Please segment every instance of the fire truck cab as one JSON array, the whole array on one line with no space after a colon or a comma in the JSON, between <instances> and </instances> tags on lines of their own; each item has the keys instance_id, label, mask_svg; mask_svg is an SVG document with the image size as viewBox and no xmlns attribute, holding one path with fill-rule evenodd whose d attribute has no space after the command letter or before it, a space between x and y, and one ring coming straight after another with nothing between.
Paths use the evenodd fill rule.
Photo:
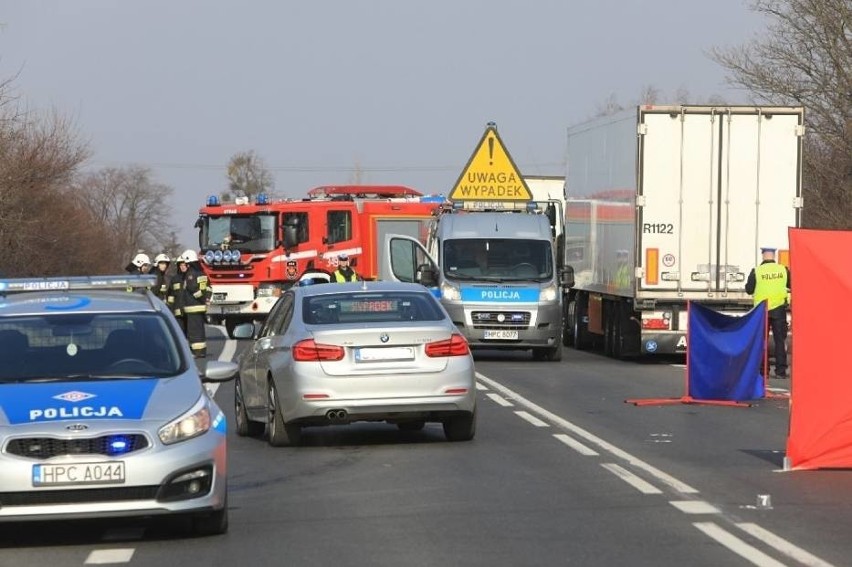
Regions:
<instances>
[{"instance_id":1,"label":"fire truck cab","mask_svg":"<svg viewBox=\"0 0 852 567\"><path fill-rule=\"evenodd\" d=\"M338 254L348 253L352 265L362 279L377 279L384 260L377 244L388 234L406 234L425 243L428 223L440 207L444 197L426 196L413 189L402 186L325 186L312 189L305 199L272 200L262 193L252 202L246 197L237 198L234 202L224 203L215 196L208 197L206 205L199 210L198 227L201 265L212 286L212 298L208 307L208 318L211 323L224 324L230 337L238 323L265 318L283 290L294 284L305 270L324 270L330 273L336 269Z\"/></svg>"}]
</instances>

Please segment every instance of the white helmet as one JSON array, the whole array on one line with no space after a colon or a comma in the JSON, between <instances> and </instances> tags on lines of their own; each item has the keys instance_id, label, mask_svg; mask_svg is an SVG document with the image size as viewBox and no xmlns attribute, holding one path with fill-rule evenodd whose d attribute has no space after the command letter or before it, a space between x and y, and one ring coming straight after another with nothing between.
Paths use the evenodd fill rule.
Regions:
<instances>
[{"instance_id":1,"label":"white helmet","mask_svg":"<svg viewBox=\"0 0 852 567\"><path fill-rule=\"evenodd\" d=\"M145 254L140 253L135 256L132 261L133 265L140 268L144 265L149 265L151 264L149 256Z\"/></svg>"},{"instance_id":2,"label":"white helmet","mask_svg":"<svg viewBox=\"0 0 852 567\"><path fill-rule=\"evenodd\" d=\"M156 256L154 261L156 264L163 263L170 263L170 259L168 255L164 253L162 253L157 256Z\"/></svg>"},{"instance_id":3,"label":"white helmet","mask_svg":"<svg viewBox=\"0 0 852 567\"><path fill-rule=\"evenodd\" d=\"M179 262L183 262L187 263L198 262L198 257L196 251L190 249L186 249L177 260Z\"/></svg>"}]
</instances>

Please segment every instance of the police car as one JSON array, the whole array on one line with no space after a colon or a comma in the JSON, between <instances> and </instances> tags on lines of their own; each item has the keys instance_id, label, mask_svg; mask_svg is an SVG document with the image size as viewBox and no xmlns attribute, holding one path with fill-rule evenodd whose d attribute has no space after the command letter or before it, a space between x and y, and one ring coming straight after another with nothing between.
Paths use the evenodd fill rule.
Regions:
<instances>
[{"instance_id":1,"label":"police car","mask_svg":"<svg viewBox=\"0 0 852 567\"><path fill-rule=\"evenodd\" d=\"M148 291L156 281L152 276L101 276L97 277L0 280L0 522L74 518L190 514L193 531L199 535L224 533L228 526L226 471L226 419L202 383L228 381L238 372L235 363L210 361L201 377L182 332L165 304Z\"/></svg>"}]
</instances>

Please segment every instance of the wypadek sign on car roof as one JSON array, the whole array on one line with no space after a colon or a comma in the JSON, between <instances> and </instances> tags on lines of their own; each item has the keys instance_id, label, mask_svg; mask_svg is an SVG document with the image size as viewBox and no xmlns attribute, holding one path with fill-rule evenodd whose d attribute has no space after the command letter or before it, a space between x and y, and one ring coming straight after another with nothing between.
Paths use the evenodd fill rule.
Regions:
<instances>
[{"instance_id":1,"label":"wypadek sign on car roof","mask_svg":"<svg viewBox=\"0 0 852 567\"><path fill-rule=\"evenodd\" d=\"M531 192L497 132L496 124L489 123L480 141L449 195L451 201L532 201Z\"/></svg>"}]
</instances>

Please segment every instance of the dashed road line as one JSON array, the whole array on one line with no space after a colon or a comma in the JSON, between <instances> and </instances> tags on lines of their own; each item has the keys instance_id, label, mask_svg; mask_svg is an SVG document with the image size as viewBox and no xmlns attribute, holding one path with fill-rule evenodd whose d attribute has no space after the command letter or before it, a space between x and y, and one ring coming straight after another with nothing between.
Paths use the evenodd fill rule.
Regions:
<instances>
[{"instance_id":1,"label":"dashed road line","mask_svg":"<svg viewBox=\"0 0 852 567\"><path fill-rule=\"evenodd\" d=\"M737 523L736 526L748 534L774 548L792 559L810 567L833 567L833 564L829 563L767 530L753 523Z\"/></svg>"},{"instance_id":2,"label":"dashed road line","mask_svg":"<svg viewBox=\"0 0 852 567\"><path fill-rule=\"evenodd\" d=\"M689 514L721 514L720 510L708 502L695 500L697 501L669 501L670 504L682 512Z\"/></svg>"},{"instance_id":3,"label":"dashed road line","mask_svg":"<svg viewBox=\"0 0 852 567\"><path fill-rule=\"evenodd\" d=\"M479 391L488 391L489 389L488 387L483 384L479 382L476 382L476 389Z\"/></svg>"},{"instance_id":4,"label":"dashed road line","mask_svg":"<svg viewBox=\"0 0 852 567\"><path fill-rule=\"evenodd\" d=\"M488 393L487 396L498 404L504 407L512 407L513 405L512 403L499 395L494 393Z\"/></svg>"},{"instance_id":5,"label":"dashed road line","mask_svg":"<svg viewBox=\"0 0 852 567\"><path fill-rule=\"evenodd\" d=\"M661 490L624 468L614 463L602 463L601 466L614 474L644 494L662 494Z\"/></svg>"},{"instance_id":6,"label":"dashed road line","mask_svg":"<svg viewBox=\"0 0 852 567\"><path fill-rule=\"evenodd\" d=\"M93 550L86 559L85 564L94 565L104 565L126 563L130 562L135 551L135 548L120 548L118 549L107 549Z\"/></svg>"},{"instance_id":7,"label":"dashed road line","mask_svg":"<svg viewBox=\"0 0 852 567\"><path fill-rule=\"evenodd\" d=\"M587 456L597 456L599 453L569 436L565 434L554 434L555 438L564 444L573 449L582 455Z\"/></svg>"},{"instance_id":8,"label":"dashed road line","mask_svg":"<svg viewBox=\"0 0 852 567\"><path fill-rule=\"evenodd\" d=\"M605 440L524 398L510 389L480 373L476 372L476 377L494 390L499 391L506 397L559 427L568 431L614 456L625 461L631 465L644 471L681 494L697 494L698 490L613 445Z\"/></svg>"},{"instance_id":9,"label":"dashed road line","mask_svg":"<svg viewBox=\"0 0 852 567\"><path fill-rule=\"evenodd\" d=\"M525 411L515 411L514 413L526 421L537 427L549 427L549 424L534 416Z\"/></svg>"},{"instance_id":10,"label":"dashed road line","mask_svg":"<svg viewBox=\"0 0 852 567\"><path fill-rule=\"evenodd\" d=\"M692 524L698 529L713 539L733 552L754 564L760 567L784 567L784 564L778 561L739 538L712 522L698 522Z\"/></svg>"}]
</instances>

